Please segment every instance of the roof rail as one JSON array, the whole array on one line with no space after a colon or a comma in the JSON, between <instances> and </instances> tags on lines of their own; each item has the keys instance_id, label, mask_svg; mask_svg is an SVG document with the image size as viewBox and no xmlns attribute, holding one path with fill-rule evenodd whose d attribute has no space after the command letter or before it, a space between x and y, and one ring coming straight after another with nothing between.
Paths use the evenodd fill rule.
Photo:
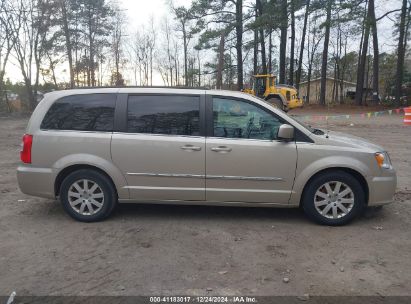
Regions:
<instances>
[{"instance_id":1,"label":"roof rail","mask_svg":"<svg viewBox=\"0 0 411 304\"><path fill-rule=\"evenodd\" d=\"M209 90L209 88L205 87L198 87L180 86L95 86L91 87L75 87L72 89L90 89L109 88L160 88L179 89L183 89L202 90ZM71 88L66 88L67 90Z\"/></svg>"}]
</instances>

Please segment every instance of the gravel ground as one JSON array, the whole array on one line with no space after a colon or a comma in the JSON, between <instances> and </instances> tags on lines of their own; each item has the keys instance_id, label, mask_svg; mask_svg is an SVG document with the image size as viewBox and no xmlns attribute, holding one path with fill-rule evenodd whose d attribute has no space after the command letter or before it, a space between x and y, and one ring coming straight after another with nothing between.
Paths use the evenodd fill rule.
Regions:
<instances>
[{"instance_id":1,"label":"gravel ground","mask_svg":"<svg viewBox=\"0 0 411 304\"><path fill-rule=\"evenodd\" d=\"M113 216L104 222L89 224L76 222L67 216L58 202L24 195L18 189L15 172L19 159L19 144L29 117L0 116L0 295L8 295L14 290L20 295L253 295L411 295L411 165L411 127L402 126L402 115L362 119L359 115L348 120L329 121L329 128L361 136L386 147L398 172L399 180L395 203L384 207L381 211L370 211L363 217L344 227L324 227L309 222L300 210L221 207L144 205L120 205ZM313 109L303 109L292 113L298 115L312 115Z\"/></svg>"}]
</instances>

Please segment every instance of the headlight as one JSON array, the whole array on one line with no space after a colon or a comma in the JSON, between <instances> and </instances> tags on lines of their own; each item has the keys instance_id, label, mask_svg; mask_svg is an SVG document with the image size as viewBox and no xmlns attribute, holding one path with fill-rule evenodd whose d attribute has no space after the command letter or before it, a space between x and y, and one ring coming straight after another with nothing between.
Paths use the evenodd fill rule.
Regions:
<instances>
[{"instance_id":1,"label":"headlight","mask_svg":"<svg viewBox=\"0 0 411 304\"><path fill-rule=\"evenodd\" d=\"M387 152L379 152L375 153L375 158L379 167L385 169L391 169L392 167L392 165L389 156Z\"/></svg>"}]
</instances>

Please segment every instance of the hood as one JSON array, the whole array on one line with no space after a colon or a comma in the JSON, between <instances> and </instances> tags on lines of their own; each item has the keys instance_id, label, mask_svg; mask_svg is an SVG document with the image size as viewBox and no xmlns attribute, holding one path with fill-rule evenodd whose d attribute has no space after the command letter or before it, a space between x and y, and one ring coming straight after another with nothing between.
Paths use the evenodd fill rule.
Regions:
<instances>
[{"instance_id":1,"label":"hood","mask_svg":"<svg viewBox=\"0 0 411 304\"><path fill-rule=\"evenodd\" d=\"M368 150L372 152L381 152L386 150L380 146L366 140L360 137L340 132L330 131L329 130L328 135L328 139L326 135L317 136L322 138L321 143L323 144L339 146L344 147L349 147ZM323 131L327 134L327 132Z\"/></svg>"}]
</instances>

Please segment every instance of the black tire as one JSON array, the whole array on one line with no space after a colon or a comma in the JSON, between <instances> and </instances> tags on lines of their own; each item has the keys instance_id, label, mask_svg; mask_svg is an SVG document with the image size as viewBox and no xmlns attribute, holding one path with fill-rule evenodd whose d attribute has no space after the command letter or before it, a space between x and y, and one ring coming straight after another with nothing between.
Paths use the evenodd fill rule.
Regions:
<instances>
[{"instance_id":1,"label":"black tire","mask_svg":"<svg viewBox=\"0 0 411 304\"><path fill-rule=\"evenodd\" d=\"M117 203L117 192L111 180L105 175L97 171L89 169L80 169L69 174L63 181L60 188L60 199L65 210L70 216L76 220L83 222L95 222L100 221L108 217L113 211ZM79 196L69 196L69 189L73 190L72 185L77 182L81 183L83 179L88 180L87 184L90 185L97 184L99 188L98 191L99 196L103 196L104 197L97 202L102 204L101 207L97 207L94 205L90 205L91 207L101 208L94 213L90 214L83 214L79 213L79 205L81 206L82 202L80 202L76 205L72 207L69 200L74 200ZM84 210L88 210L87 205Z\"/></svg>"},{"instance_id":2,"label":"black tire","mask_svg":"<svg viewBox=\"0 0 411 304\"><path fill-rule=\"evenodd\" d=\"M283 111L285 110L285 108L281 99L277 97L274 97L267 99L267 102L271 104L275 107Z\"/></svg>"},{"instance_id":3,"label":"black tire","mask_svg":"<svg viewBox=\"0 0 411 304\"><path fill-rule=\"evenodd\" d=\"M353 176L343 171L329 171L316 176L306 185L302 199L302 207L307 216L312 220L320 224L332 226L336 226L343 225L348 223L361 214L364 210L366 205L365 192L359 181ZM332 182L338 182L342 183L341 189L347 189L346 186L352 190L353 197L348 198L353 200L353 205L350 210L346 208L349 212L345 213L338 207L332 207L340 204L338 196L333 196L335 197L324 200L330 203L323 203L324 205L316 207L314 203L315 199L319 197L316 193L321 189L326 189L321 187L327 183L334 186L335 191L336 183ZM341 212L341 217L335 218L330 218L325 209L327 205L331 205L331 208L334 208ZM323 208L321 211L327 215L322 215L316 208ZM332 212L334 209L326 209L328 210ZM346 201L343 197L342 201ZM346 207L349 205L344 205L342 206Z\"/></svg>"}]
</instances>

